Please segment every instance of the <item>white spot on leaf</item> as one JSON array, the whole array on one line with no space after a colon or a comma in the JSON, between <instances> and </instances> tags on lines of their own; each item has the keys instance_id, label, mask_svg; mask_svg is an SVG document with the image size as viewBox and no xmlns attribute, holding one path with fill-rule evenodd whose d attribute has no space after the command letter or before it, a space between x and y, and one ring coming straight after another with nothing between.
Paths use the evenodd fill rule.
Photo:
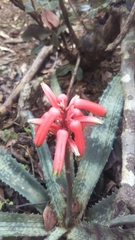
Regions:
<instances>
[{"instance_id":1,"label":"white spot on leaf","mask_svg":"<svg viewBox=\"0 0 135 240\"><path fill-rule=\"evenodd\" d=\"M121 81L126 83L130 81L131 79L129 75L130 74L127 74L121 78Z\"/></svg>"}]
</instances>

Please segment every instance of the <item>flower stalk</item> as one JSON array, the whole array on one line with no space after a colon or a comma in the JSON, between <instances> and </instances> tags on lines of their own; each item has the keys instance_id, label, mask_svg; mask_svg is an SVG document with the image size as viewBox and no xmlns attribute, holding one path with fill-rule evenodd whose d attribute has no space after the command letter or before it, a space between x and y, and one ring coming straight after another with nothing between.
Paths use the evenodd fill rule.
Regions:
<instances>
[{"instance_id":1,"label":"flower stalk","mask_svg":"<svg viewBox=\"0 0 135 240\"><path fill-rule=\"evenodd\" d=\"M72 181L70 167L70 152L68 147L66 147L65 162L66 177L67 183L67 206L66 213L65 224L67 228L71 226L72 222Z\"/></svg>"}]
</instances>

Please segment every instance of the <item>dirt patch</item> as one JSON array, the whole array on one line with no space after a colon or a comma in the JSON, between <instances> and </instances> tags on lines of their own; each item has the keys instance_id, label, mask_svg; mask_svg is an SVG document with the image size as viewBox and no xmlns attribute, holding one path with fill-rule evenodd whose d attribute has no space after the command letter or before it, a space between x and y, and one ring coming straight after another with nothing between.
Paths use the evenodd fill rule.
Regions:
<instances>
[{"instance_id":1,"label":"dirt patch","mask_svg":"<svg viewBox=\"0 0 135 240\"><path fill-rule=\"evenodd\" d=\"M16 79L17 77L19 78L14 80L19 80L29 67L29 66L32 62L33 58L33 56L31 56L31 50L34 44L35 44L35 40L31 42L24 42L21 37L22 32L24 31L29 24L33 22L33 20L24 12L20 10L7 0L2 0L0 6L0 60L0 80L1 82L5 80L6 75L7 79L13 81L16 75Z\"/></svg>"}]
</instances>

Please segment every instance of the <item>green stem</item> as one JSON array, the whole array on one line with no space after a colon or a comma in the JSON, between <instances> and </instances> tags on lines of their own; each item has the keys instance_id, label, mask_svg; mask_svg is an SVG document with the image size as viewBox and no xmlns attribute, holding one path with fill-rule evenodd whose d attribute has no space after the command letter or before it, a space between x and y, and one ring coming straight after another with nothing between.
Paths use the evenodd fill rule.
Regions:
<instances>
[{"instance_id":1,"label":"green stem","mask_svg":"<svg viewBox=\"0 0 135 240\"><path fill-rule=\"evenodd\" d=\"M67 202L66 217L65 223L66 227L70 227L72 220L72 178L70 170L70 154L68 146L66 149L65 162L66 175L67 183Z\"/></svg>"}]
</instances>

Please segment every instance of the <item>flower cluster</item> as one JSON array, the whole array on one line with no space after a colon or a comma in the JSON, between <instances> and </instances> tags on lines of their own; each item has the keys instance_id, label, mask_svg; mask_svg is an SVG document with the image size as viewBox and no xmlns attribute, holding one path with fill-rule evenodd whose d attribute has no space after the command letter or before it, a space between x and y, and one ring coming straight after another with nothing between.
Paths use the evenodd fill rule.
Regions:
<instances>
[{"instance_id":1,"label":"flower cluster","mask_svg":"<svg viewBox=\"0 0 135 240\"><path fill-rule=\"evenodd\" d=\"M87 100L82 99L77 96L73 97L68 105L68 97L64 94L60 94L57 98L54 94L50 88L43 82L41 85L44 92L49 101L52 106L48 112L44 113L41 118L30 119L29 122L36 125L36 132L34 140L35 145L38 147L42 145L49 131L50 132L56 135L56 147L54 159L53 164L53 170L55 174L59 174L61 172L64 162L66 146L67 146L67 143L76 156L81 156L84 154L85 146L83 134L83 130L86 125L89 124L93 125L98 124L102 124L101 120L93 116L85 116L80 109L84 109L98 116L103 116L106 114L106 110L100 105Z\"/></svg>"}]
</instances>

